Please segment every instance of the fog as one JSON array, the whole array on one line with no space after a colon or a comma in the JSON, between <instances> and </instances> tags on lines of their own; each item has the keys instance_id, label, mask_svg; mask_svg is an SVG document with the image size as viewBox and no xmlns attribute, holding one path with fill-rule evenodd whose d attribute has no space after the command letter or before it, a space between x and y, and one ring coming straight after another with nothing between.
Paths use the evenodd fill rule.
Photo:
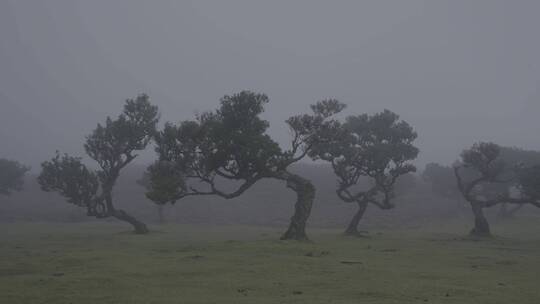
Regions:
<instances>
[{"instance_id":1,"label":"fog","mask_svg":"<svg viewBox=\"0 0 540 304\"><path fill-rule=\"evenodd\" d=\"M82 155L83 137L108 115L118 114L125 99L146 92L159 107L163 121L176 121L193 118L194 114L215 108L221 96L245 89L266 93L271 98L265 116L271 123L270 134L285 146L288 142L288 131L284 121L290 115L306 112L309 104L326 97L335 97L348 104L347 114L372 113L387 108L399 114L418 130L419 165L433 161L449 163L455 160L462 149L479 140L488 140L506 146L540 149L539 131L540 95L537 88L540 78L540 42L538 38L540 2L531 0L515 1L490 0L478 1L237 1L218 1L66 0L34 1L2 0L0 7L0 156L19 160L38 169L40 162L51 157L56 149ZM154 155L150 152L138 161L149 162Z\"/></svg>"}]
</instances>

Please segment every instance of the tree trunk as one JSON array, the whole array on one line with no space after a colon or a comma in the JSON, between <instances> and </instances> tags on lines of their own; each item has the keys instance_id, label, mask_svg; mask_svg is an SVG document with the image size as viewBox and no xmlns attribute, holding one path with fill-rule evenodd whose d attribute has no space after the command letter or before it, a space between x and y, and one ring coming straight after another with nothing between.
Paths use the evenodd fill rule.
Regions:
<instances>
[{"instance_id":1,"label":"tree trunk","mask_svg":"<svg viewBox=\"0 0 540 304\"><path fill-rule=\"evenodd\" d=\"M134 227L134 232L137 234L145 234L149 232L149 231L146 225L124 211L115 209L112 200L112 186L115 183L110 183L105 185L105 199L106 205L110 215L122 221L124 221L130 224Z\"/></svg>"},{"instance_id":2,"label":"tree trunk","mask_svg":"<svg viewBox=\"0 0 540 304\"><path fill-rule=\"evenodd\" d=\"M163 224L164 222L163 205L157 205L158 211L158 218L159 224Z\"/></svg>"},{"instance_id":3,"label":"tree trunk","mask_svg":"<svg viewBox=\"0 0 540 304\"><path fill-rule=\"evenodd\" d=\"M127 222L133 226L134 228L134 232L137 234L145 234L149 232L149 231L146 225L142 222L138 220L134 217L126 213L125 211L121 210L114 210L113 213L113 217L114 217L120 220Z\"/></svg>"},{"instance_id":4,"label":"tree trunk","mask_svg":"<svg viewBox=\"0 0 540 304\"><path fill-rule=\"evenodd\" d=\"M307 221L310 215L315 195L315 188L310 181L300 176L285 171L280 174L278 178L286 181L287 187L295 191L297 198L295 205L295 212L291 219L291 221L287 231L282 235L281 240L308 240L305 228Z\"/></svg>"},{"instance_id":5,"label":"tree trunk","mask_svg":"<svg viewBox=\"0 0 540 304\"><path fill-rule=\"evenodd\" d=\"M359 208L355 215L353 217L348 227L344 233L345 235L354 236L360 236L360 234L358 230L358 225L365 212L367 208L368 203L360 201L361 202L357 202Z\"/></svg>"},{"instance_id":6,"label":"tree trunk","mask_svg":"<svg viewBox=\"0 0 540 304\"><path fill-rule=\"evenodd\" d=\"M471 230L470 235L480 237L487 237L491 236L489 224L483 213L483 209L481 205L472 203L474 204L471 205L475 220L475 225L473 229Z\"/></svg>"}]
</instances>

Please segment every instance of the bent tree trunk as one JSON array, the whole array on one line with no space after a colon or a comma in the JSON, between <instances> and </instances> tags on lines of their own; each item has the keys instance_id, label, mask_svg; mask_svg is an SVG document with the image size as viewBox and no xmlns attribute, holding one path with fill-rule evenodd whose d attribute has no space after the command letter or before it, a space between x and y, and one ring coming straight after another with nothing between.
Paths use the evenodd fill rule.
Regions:
<instances>
[{"instance_id":1,"label":"bent tree trunk","mask_svg":"<svg viewBox=\"0 0 540 304\"><path fill-rule=\"evenodd\" d=\"M471 230L470 235L480 237L487 237L491 236L490 227L488 222L483 213L483 209L481 205L473 203L471 205L474 216L475 224L474 228Z\"/></svg>"},{"instance_id":2,"label":"bent tree trunk","mask_svg":"<svg viewBox=\"0 0 540 304\"><path fill-rule=\"evenodd\" d=\"M110 183L105 186L105 199L106 205L109 215L119 220L124 221L130 224L134 227L134 232L137 234L145 234L149 232L147 226L142 222L138 220L124 211L115 208L112 201L112 186L115 183Z\"/></svg>"},{"instance_id":3,"label":"bent tree trunk","mask_svg":"<svg viewBox=\"0 0 540 304\"><path fill-rule=\"evenodd\" d=\"M290 173L285 171L280 174L278 178L286 181L287 187L291 189L296 193L297 199L295 205L295 210L294 214L291 218L290 224L286 232L282 235L281 240L308 240L308 238L305 229L307 221L310 215L315 195L315 188L310 181L298 175Z\"/></svg>"},{"instance_id":4,"label":"bent tree trunk","mask_svg":"<svg viewBox=\"0 0 540 304\"><path fill-rule=\"evenodd\" d=\"M354 236L360 236L360 234L358 230L358 227L359 223L363 216L367 208L368 203L366 202L361 201L357 202L359 208L355 215L353 217L348 227L344 233L345 235Z\"/></svg>"},{"instance_id":5,"label":"bent tree trunk","mask_svg":"<svg viewBox=\"0 0 540 304\"><path fill-rule=\"evenodd\" d=\"M114 210L112 216L122 221L124 221L130 224L134 227L134 232L137 234L145 234L149 232L149 230L145 224L129 214L122 210Z\"/></svg>"}]
</instances>

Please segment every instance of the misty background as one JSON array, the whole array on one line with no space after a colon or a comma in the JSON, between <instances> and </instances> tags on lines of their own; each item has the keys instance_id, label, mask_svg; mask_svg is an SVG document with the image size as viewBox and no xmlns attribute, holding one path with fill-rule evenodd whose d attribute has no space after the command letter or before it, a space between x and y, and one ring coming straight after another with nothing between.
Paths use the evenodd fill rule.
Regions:
<instances>
[{"instance_id":1,"label":"misty background","mask_svg":"<svg viewBox=\"0 0 540 304\"><path fill-rule=\"evenodd\" d=\"M196 113L217 108L219 97L246 89L267 93L271 99L264 116L271 122L270 134L283 145L288 145L288 129L283 121L291 115L308 111L308 105L322 98L334 97L349 105L346 114L373 113L387 108L399 114L419 132L419 170L428 162L452 163L462 150L476 141L492 141L504 145L540 150L540 95L538 88L540 77L540 41L538 37L540 2L532 0L512 1L495 0L473 1L314 1L267 1L241 0L223 1L63 0L33 1L3 0L0 5L0 156L30 164L36 172L41 162L52 157L55 150L83 156L83 138L108 115L115 116L121 111L124 100L143 92L149 94L152 102L160 107L162 122L192 119ZM152 160L154 156L151 149L136 162L142 165Z\"/></svg>"}]
</instances>

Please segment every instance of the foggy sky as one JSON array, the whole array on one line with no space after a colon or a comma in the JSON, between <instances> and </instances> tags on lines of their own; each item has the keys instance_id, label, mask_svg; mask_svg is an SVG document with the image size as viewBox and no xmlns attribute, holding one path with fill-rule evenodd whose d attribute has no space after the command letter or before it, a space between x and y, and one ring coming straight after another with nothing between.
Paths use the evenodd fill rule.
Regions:
<instances>
[{"instance_id":1,"label":"foggy sky","mask_svg":"<svg viewBox=\"0 0 540 304\"><path fill-rule=\"evenodd\" d=\"M38 169L40 162L51 157L55 150L83 155L83 137L108 115L115 116L121 111L124 100L144 92L160 107L162 121L177 121L193 118L195 113L217 108L219 97L246 89L267 93L271 99L264 116L271 122L270 132L283 146L287 146L288 132L284 120L291 115L307 112L309 104L323 98L337 98L348 104L347 114L372 113L388 108L413 125L420 135L417 143L421 150L418 165L433 161L452 163L463 148L479 140L489 140L504 145L540 150L540 92L540 42L538 38L540 2L534 0L512 1L500 0L396 1L248 0L183 1L103 0L1 0L0 8L0 156L20 160ZM139 162L147 162L154 156L150 151Z\"/></svg>"}]
</instances>

